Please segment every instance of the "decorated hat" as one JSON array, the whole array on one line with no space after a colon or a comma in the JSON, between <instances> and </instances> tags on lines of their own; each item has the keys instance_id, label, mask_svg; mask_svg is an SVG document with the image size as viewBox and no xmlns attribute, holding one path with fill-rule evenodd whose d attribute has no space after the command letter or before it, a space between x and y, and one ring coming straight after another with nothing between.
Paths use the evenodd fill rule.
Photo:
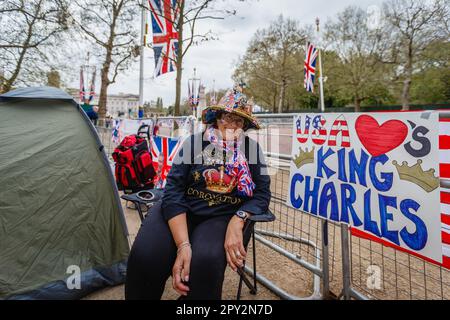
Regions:
<instances>
[{"instance_id":1,"label":"decorated hat","mask_svg":"<svg viewBox=\"0 0 450 320\"><path fill-rule=\"evenodd\" d=\"M203 123L208 124L215 123L217 115L221 112L233 113L242 117L247 120L248 125L246 129L254 128L255 129L260 129L260 125L257 120L252 114L253 104L252 99L248 100L246 96L242 92L242 85L235 85L233 89L228 90L219 102L215 105L210 106L205 109L202 115L202 119Z\"/></svg>"}]
</instances>

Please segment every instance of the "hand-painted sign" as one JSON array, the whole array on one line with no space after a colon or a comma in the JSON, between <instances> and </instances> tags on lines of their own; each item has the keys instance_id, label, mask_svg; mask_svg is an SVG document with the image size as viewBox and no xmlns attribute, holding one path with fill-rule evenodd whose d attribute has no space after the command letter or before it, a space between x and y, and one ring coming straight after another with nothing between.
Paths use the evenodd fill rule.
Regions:
<instances>
[{"instance_id":1,"label":"hand-painted sign","mask_svg":"<svg viewBox=\"0 0 450 320\"><path fill-rule=\"evenodd\" d=\"M422 113L324 114L301 114L294 118L293 139L293 159L291 164L288 205L300 210L332 221L345 223L372 236L438 262L442 262L442 254L438 141L439 129L439 114L434 112Z\"/></svg>"}]
</instances>

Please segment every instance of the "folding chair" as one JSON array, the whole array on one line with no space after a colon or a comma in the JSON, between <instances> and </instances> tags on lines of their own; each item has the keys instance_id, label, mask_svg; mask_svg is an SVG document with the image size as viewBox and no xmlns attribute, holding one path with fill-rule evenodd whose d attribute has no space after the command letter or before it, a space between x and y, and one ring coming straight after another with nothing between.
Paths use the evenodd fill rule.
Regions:
<instances>
[{"instance_id":1,"label":"folding chair","mask_svg":"<svg viewBox=\"0 0 450 320\"><path fill-rule=\"evenodd\" d=\"M159 189L152 189L140 191L136 193L130 194L125 194L120 197L125 200L133 203L138 212L142 223L145 218L146 213L147 214L149 209L154 203L158 201L162 198L163 190ZM141 207L146 207L145 215Z\"/></svg>"},{"instance_id":2,"label":"folding chair","mask_svg":"<svg viewBox=\"0 0 450 320\"><path fill-rule=\"evenodd\" d=\"M275 220L275 217L269 209L265 214L261 215L254 215L248 219L244 227L243 232L243 236L244 246L247 253L249 241L252 239L252 243L253 251L252 249L253 267L253 283L248 279L244 270L245 264L244 260L244 267L238 267L238 273L240 277L237 295L237 300L240 300L242 288L242 283L245 283L248 288L249 288L252 295L256 295L257 291L256 270L257 270L256 257L255 229L256 222L271 222Z\"/></svg>"}]
</instances>

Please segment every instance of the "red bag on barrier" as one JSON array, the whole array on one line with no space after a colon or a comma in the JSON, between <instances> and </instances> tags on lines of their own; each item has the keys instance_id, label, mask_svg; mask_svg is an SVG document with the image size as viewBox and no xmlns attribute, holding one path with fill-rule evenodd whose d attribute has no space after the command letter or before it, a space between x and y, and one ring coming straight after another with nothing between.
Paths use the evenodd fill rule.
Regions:
<instances>
[{"instance_id":1,"label":"red bag on barrier","mask_svg":"<svg viewBox=\"0 0 450 320\"><path fill-rule=\"evenodd\" d=\"M114 151L112 155L115 162L115 176L118 189L127 192L131 192L133 193L143 189L149 189L153 188L153 179L155 175L155 171L152 164L152 158L148 148L148 144L146 139L137 135L131 135L125 137L120 144Z\"/></svg>"}]
</instances>

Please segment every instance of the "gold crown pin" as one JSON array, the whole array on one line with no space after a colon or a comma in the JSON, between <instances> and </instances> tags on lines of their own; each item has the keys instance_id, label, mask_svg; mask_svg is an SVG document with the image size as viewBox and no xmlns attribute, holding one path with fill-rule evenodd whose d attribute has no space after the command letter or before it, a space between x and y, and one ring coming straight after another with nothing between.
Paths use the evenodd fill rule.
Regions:
<instances>
[{"instance_id":1,"label":"gold crown pin","mask_svg":"<svg viewBox=\"0 0 450 320\"><path fill-rule=\"evenodd\" d=\"M297 167L297 168L301 168L303 166L307 164L314 163L314 157L315 159L314 153L315 147L312 147L311 151L307 151L308 149L306 148L304 152L302 148L299 148L299 154L296 156L295 157L293 161Z\"/></svg>"},{"instance_id":2,"label":"gold crown pin","mask_svg":"<svg viewBox=\"0 0 450 320\"><path fill-rule=\"evenodd\" d=\"M429 193L439 187L439 178L434 176L435 170L431 169L427 171L423 171L421 164L422 164L422 160L418 160L416 164L410 167L409 167L407 162L403 161L401 167L395 159L392 163L393 163L397 170L401 180L409 181L417 185Z\"/></svg>"}]
</instances>

